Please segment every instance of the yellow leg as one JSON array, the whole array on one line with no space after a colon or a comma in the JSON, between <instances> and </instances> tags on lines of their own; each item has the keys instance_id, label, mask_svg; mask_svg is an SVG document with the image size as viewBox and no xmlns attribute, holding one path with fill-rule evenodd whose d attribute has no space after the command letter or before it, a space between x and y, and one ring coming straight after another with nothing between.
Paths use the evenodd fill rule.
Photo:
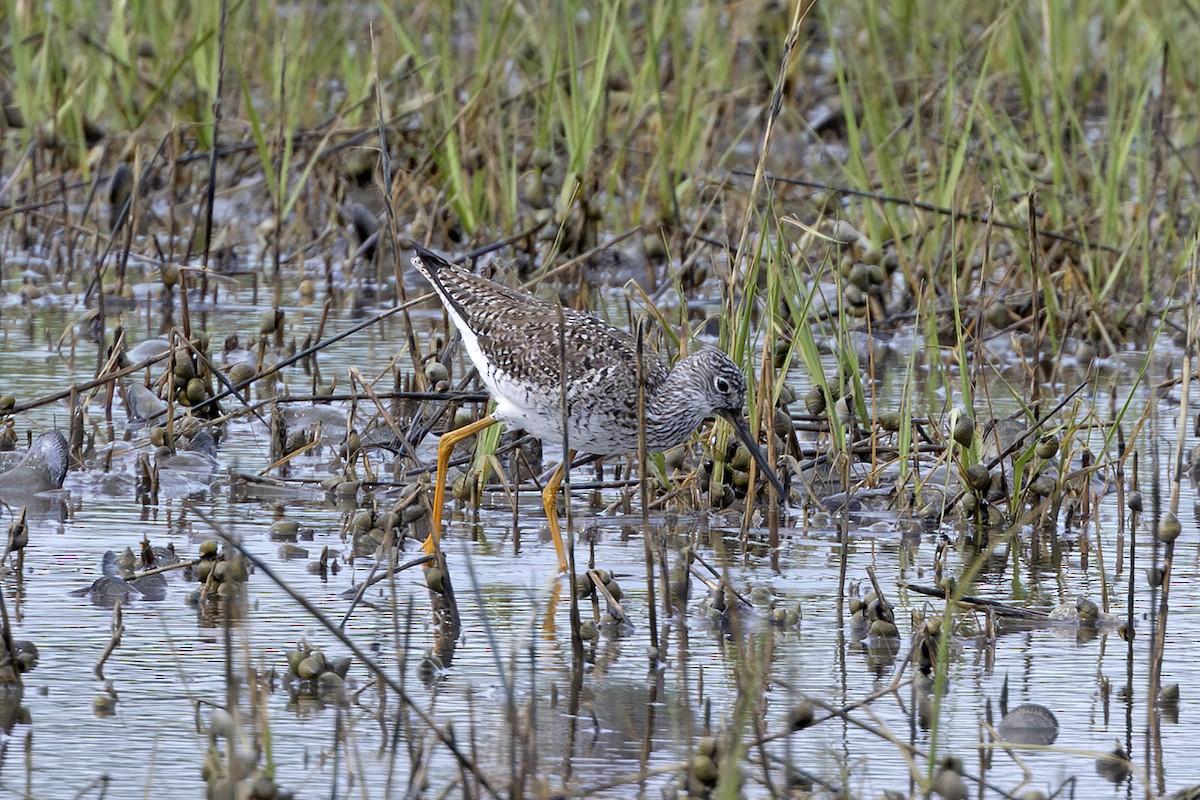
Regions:
<instances>
[{"instance_id":1,"label":"yellow leg","mask_svg":"<svg viewBox=\"0 0 1200 800\"><path fill-rule=\"evenodd\" d=\"M445 475L452 452L457 443L489 427L497 422L490 414L478 420L453 431L445 432L439 440L435 478L435 492L431 532L423 545L423 553L432 554L438 551L441 521L445 499Z\"/></svg>"},{"instance_id":2,"label":"yellow leg","mask_svg":"<svg viewBox=\"0 0 1200 800\"><path fill-rule=\"evenodd\" d=\"M566 460L555 469L543 490L542 495L544 508L558 557L559 563L559 572L564 573L568 571L569 567L566 550L557 516L556 502L557 494L565 476L566 465L570 463L571 456L567 453Z\"/></svg>"}]
</instances>

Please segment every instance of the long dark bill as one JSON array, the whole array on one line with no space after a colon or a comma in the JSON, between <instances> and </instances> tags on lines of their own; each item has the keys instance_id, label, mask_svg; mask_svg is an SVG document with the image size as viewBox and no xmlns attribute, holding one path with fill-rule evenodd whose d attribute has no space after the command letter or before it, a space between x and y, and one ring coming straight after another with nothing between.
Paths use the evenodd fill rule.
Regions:
<instances>
[{"instance_id":1,"label":"long dark bill","mask_svg":"<svg viewBox=\"0 0 1200 800\"><path fill-rule=\"evenodd\" d=\"M757 464L759 469L767 478L775 489L780 502L786 501L787 493L782 483L769 464L766 457L755 440L742 416L732 412L722 410L717 412L720 416L730 422L740 441L745 445Z\"/></svg>"}]
</instances>

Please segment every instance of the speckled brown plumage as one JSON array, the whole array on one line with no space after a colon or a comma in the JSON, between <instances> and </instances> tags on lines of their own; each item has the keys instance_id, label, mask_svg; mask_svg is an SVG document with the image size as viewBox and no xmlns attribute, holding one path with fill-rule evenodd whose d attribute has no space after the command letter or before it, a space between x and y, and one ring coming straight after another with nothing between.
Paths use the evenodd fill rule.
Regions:
<instances>
[{"instance_id":1,"label":"speckled brown plumage","mask_svg":"<svg viewBox=\"0 0 1200 800\"><path fill-rule=\"evenodd\" d=\"M419 246L412 263L435 289L462 336L467 352L497 405L492 416L551 442L562 443L560 404L560 311L555 305L484 279ZM570 447L581 452L605 455L636 450L638 433L636 344L631 336L592 316L563 309ZM742 419L746 388L745 375L723 352L704 348L682 359L670 371L653 354L645 354L646 395L645 424L647 447L659 451L683 442L705 418L718 415L730 420L741 437L757 450Z\"/></svg>"}]
</instances>

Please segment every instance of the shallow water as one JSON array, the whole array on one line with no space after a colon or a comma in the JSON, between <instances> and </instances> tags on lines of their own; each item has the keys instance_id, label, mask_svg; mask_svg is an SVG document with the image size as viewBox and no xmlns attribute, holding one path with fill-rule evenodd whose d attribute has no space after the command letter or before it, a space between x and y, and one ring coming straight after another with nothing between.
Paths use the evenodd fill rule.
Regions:
<instances>
[{"instance_id":1,"label":"shallow water","mask_svg":"<svg viewBox=\"0 0 1200 800\"><path fill-rule=\"evenodd\" d=\"M555 562L552 544L538 535L543 521L536 495L522 496L520 551L513 554L512 513L501 494L492 495L475 524L456 512L446 539L464 630L442 680L432 690L417 679L417 662L434 643L427 592L416 569L398 575L396 609L380 583L347 624L346 632L396 675L398 644L410 636L403 673L406 688L442 725L449 724L501 786L511 770L505 681L513 686L521 719L535 718L537 774L553 790L568 782L586 790L647 769L642 791L655 798L688 756L708 717L717 732L727 725L736 704L735 669L746 651L766 673L765 732L777 733L803 695L837 706L857 702L888 686L908 647L911 610L939 605L897 587L900 580L932 585L937 544L957 529L909 532L891 512L864 513L849 520L846 575L864 583L870 566L894 605L902 637L898 656L860 643L836 616L841 550L834 520L791 514L774 571L764 547L740 549L738 515L653 517L656 527L700 528L705 560L729 571L734 588L768 587L787 604L801 603L804 617L796 630L745 619L747 647L701 618L702 591L694 582L687 615L670 628L660 671L648 670L648 613L640 516L596 517L578 492L573 503L577 525L596 530L595 562L620 576L633 633L601 636L577 694L572 691L568 603L558 604L554 634L544 630ZM27 677L24 705L32 722L13 725L3 745L0 789L40 797L71 797L105 774L113 780L108 796L199 796L212 707L225 701L224 631L201 624L184 599L194 585L173 574L166 601L125 604L123 638L103 670L119 700L113 717L93 714L92 700L103 687L91 670L110 638L112 611L67 594L98 577L103 551L138 545L143 535L190 558L212 531L201 513L237 535L287 583L337 621L349 605L340 593L367 575L371 561L361 558L324 580L308 571L305 560L284 560L268 532L279 506L311 531L310 561L326 546L346 557L345 510L320 500L235 502L225 471L258 472L269 464L268 434L260 422L232 423L221 447L221 476L208 488L177 489L146 509L134 500L131 459L117 459L118 481L95 472L71 472L59 500L39 504L21 574L3 582L16 636L37 643L41 664ZM1142 796L1144 784L1173 791L1200 781L1195 697L1200 695L1200 674L1191 668L1200 620L1196 519L1189 512L1177 547L1163 683L1180 683L1179 720L1162 725L1163 786L1147 772L1145 677L1150 640L1149 595L1142 570L1152 549L1147 531L1139 532L1132 704L1119 698L1126 679L1126 645L1113 630L1086 637L1064 623L1003 634L993 643L961 636L952 645L950 679L936 734L916 723L908 687L849 715L923 751L953 752L977 775L980 725L1008 679L1010 706L1036 702L1056 712L1060 732L1051 749L1018 753L1024 767L999 750L986 776L990 785L1014 792L1029 769L1032 787L1050 792L1074 778L1076 797ZM409 785L408 749L393 750L375 717L378 695L368 687L346 709L293 702L277 681L266 696L275 776L300 796L392 796ZM916 791L900 748L839 718L768 744L768 752L857 796ZM93 377L95 345L79 346L74 364L47 353L45 340L57 337L72 318L53 307L31 316L6 300L2 312L0 390L27 400ZM303 639L337 656L347 651L262 573L248 580L249 614L234 630L235 669L286 672L285 652ZM982 576L969 593L1006 601L1036 593L1055 603L1103 596L1093 537L1090 564L1082 564L1076 531L1063 537L1062 566L1028 564ZM379 375L398 353L399 329L389 321L320 353L325 380L354 363L366 376ZM216 343L235 330L248 340L258 321L245 288L201 322ZM1117 508L1110 494L1098 510L1113 612L1122 614L1129 570L1112 577ZM1115 786L1098 775L1093 760L1116 742L1129 743L1138 774ZM451 787L461 776L444 749L436 747L428 778L431 795ZM66 427L65 401L22 415L17 428ZM316 328L320 306L287 306L289 338ZM768 796L759 771L744 763L747 796ZM285 378L293 393L307 393L310 379L294 367ZM126 323L134 341L152 335L143 315ZM351 690L362 688L371 675L359 663L350 667ZM301 460L305 468L322 477L329 453ZM637 782L602 790L601 796L631 797ZM953 575L966 556L951 545L946 570ZM420 723L410 719L405 742L426 735ZM356 320L334 314L327 335ZM148 450L145 433L134 433L134 444ZM103 420L98 401L91 406L93 420ZM117 439L126 432L118 409Z\"/></svg>"}]
</instances>

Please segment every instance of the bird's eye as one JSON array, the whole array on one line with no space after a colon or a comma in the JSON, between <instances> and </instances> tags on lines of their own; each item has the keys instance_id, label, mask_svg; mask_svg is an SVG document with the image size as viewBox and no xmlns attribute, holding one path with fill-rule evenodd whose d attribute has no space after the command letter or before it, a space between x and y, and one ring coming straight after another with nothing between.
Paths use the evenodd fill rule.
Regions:
<instances>
[{"instance_id":1,"label":"bird's eye","mask_svg":"<svg viewBox=\"0 0 1200 800\"><path fill-rule=\"evenodd\" d=\"M714 381L714 386L718 393L726 393L730 391L730 383L724 377L716 377Z\"/></svg>"}]
</instances>

